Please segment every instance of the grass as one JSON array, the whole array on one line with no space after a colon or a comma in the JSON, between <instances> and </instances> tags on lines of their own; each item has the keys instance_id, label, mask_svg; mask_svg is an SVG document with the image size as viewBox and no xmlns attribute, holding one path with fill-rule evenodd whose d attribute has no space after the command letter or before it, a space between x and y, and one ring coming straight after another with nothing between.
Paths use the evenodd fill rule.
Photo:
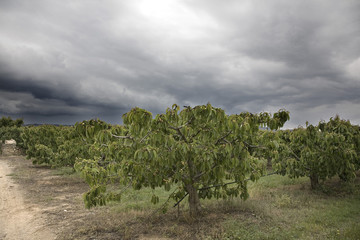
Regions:
<instances>
[{"instance_id":1,"label":"grass","mask_svg":"<svg viewBox=\"0 0 360 240\"><path fill-rule=\"evenodd\" d=\"M130 188L124 189L121 202L111 202L106 206L85 210L81 198L81 194L87 191L87 187L80 178L79 174L73 172L72 168L62 168L54 169L38 167L24 167L15 169L13 173L8 175L27 184L28 193L34 201L44 203L51 207L59 204L62 213L64 201L71 210L72 219L66 215L59 215L55 222L66 217L66 231L60 239L210 239L311 239L360 240L360 176L352 183L343 183L337 178L326 181L317 191L310 190L310 182L308 178L290 179L284 176L274 175L262 178L257 182L248 184L250 198L245 201L238 198L223 200L210 199L201 201L204 214L197 219L191 219L188 214L187 197L181 204L180 209L173 208L174 200L168 202L168 212L164 214L157 210L167 199L174 189L167 192L162 188L153 190L147 187L137 191ZM150 202L152 194L159 196L160 200L159 204L155 205ZM59 199L58 195L63 196L65 191L70 193L69 198L63 197ZM20 166L20 162L13 162L14 166Z\"/></svg>"},{"instance_id":2,"label":"grass","mask_svg":"<svg viewBox=\"0 0 360 240\"><path fill-rule=\"evenodd\" d=\"M205 214L199 221L210 221L207 231L203 231L192 237L202 239L340 239L360 239L360 204L359 179L354 184L345 184L337 179L331 180L324 184L321 189L315 191L311 190L308 178L291 179L282 176L274 175L262 179L258 182L249 184L250 199L244 201L239 199L221 200L202 200ZM124 195L121 203L112 203L109 207L119 212L126 211L142 211L148 213L159 206L150 203L151 194L155 193L160 196L160 203L165 201L170 193L160 189L155 190L145 189L137 191L128 188ZM177 219L169 219L169 214L175 215L176 211L171 208L169 213L162 216L164 226L172 226L160 228L158 232L165 236L169 236L180 239L188 229L193 227L194 223L186 217L187 206L181 208L182 216ZM187 227L181 226L179 222L184 221ZM151 224L147 223L148 228L152 228ZM217 229L211 229L215 224ZM209 220L209 216L215 219Z\"/></svg>"},{"instance_id":3,"label":"grass","mask_svg":"<svg viewBox=\"0 0 360 240\"><path fill-rule=\"evenodd\" d=\"M122 198L120 202L111 202L106 206L98 207L92 210L92 214L79 214L78 216L86 215L83 221L70 223L73 227L71 233L64 233L64 237L59 239L207 239L294 239L344 239L353 240L360 239L360 180L359 176L353 184L346 184L335 178L324 183L321 188L315 191L310 189L310 182L308 178L290 179L284 176L272 175L261 179L257 182L248 184L250 198L245 201L238 198L223 200L210 199L202 200L203 215L196 219L190 218L188 214L187 197L181 204L179 209L171 207L176 203L172 200L168 202L168 212L164 214L158 210L175 188L167 192L162 188L156 189L144 188L138 191L128 188L122 189ZM53 175L60 177L58 181L63 178L70 182L79 182L79 174L68 168L53 169ZM152 194L159 196L160 202L156 206L150 202ZM44 201L55 201L51 195L45 195Z\"/></svg>"},{"instance_id":4,"label":"grass","mask_svg":"<svg viewBox=\"0 0 360 240\"><path fill-rule=\"evenodd\" d=\"M250 189L252 197L247 201L243 203L243 207L253 213L255 217L250 218L241 216L237 217L230 217L222 224L225 230L224 239L360 239L360 205L359 182L355 183L351 188L345 186L339 187L342 183L337 180L332 180L321 189L317 191L313 191L309 189L308 179L304 178L289 180L288 178L279 176L273 176L263 179L255 184L251 184Z\"/></svg>"},{"instance_id":5,"label":"grass","mask_svg":"<svg viewBox=\"0 0 360 240\"><path fill-rule=\"evenodd\" d=\"M76 174L76 173L73 167L69 167L65 166L64 167L60 167L55 169L53 174L55 175L62 176L67 175L71 175Z\"/></svg>"},{"instance_id":6,"label":"grass","mask_svg":"<svg viewBox=\"0 0 360 240\"><path fill-rule=\"evenodd\" d=\"M161 204L165 203L168 199L170 194L176 189L174 188L169 190L171 191L166 191L162 188L157 188L154 190L150 188L144 188L140 190L134 190L130 187L126 187L121 190L122 194L121 201L119 202L111 202L107 205L113 208L113 210L119 212L136 210L137 211L147 211L152 210L154 211L160 208ZM159 197L159 204L151 204L151 198L153 194ZM174 201L170 199L169 203L174 203Z\"/></svg>"}]
</instances>

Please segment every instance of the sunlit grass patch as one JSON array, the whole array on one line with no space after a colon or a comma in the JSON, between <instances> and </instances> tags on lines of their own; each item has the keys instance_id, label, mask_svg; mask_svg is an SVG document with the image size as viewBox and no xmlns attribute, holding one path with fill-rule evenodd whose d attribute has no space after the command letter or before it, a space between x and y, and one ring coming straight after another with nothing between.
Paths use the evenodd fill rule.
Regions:
<instances>
[{"instance_id":1,"label":"sunlit grass patch","mask_svg":"<svg viewBox=\"0 0 360 240\"><path fill-rule=\"evenodd\" d=\"M170 195L174 190L176 188L169 190L171 191L166 191L162 188L150 189L152 188L143 188L139 190L135 190L130 187L124 187L120 190L121 192L121 198L119 202L108 202L108 206L112 207L116 211L120 211L118 212L124 211L135 210L139 211L158 210L166 201L171 208L175 201L171 199L168 201ZM151 203L151 198L154 194L159 197L159 204L155 204Z\"/></svg>"},{"instance_id":2,"label":"sunlit grass patch","mask_svg":"<svg viewBox=\"0 0 360 240\"><path fill-rule=\"evenodd\" d=\"M66 166L62 167L56 168L53 174L56 175L79 175L74 169L73 167L67 167Z\"/></svg>"},{"instance_id":3,"label":"sunlit grass patch","mask_svg":"<svg viewBox=\"0 0 360 240\"><path fill-rule=\"evenodd\" d=\"M222 224L225 229L224 239L360 239L359 229L360 211L360 198L359 191L355 191L360 187L359 183L343 183L335 179L322 187L328 190L326 191L321 190L313 191L304 186L304 179L295 179L292 185L280 176L272 176L266 181L262 180L249 186L252 197L242 204L249 210L253 212L255 216L259 215L262 216L258 218L250 217L230 217ZM344 186L348 185L349 191L344 191ZM341 188L337 187L342 184Z\"/></svg>"}]
</instances>

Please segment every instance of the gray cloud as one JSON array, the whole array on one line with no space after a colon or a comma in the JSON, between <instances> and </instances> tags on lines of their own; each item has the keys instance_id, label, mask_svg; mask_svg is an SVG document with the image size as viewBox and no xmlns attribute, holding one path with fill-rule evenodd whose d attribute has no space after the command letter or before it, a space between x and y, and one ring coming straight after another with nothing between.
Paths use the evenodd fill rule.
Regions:
<instances>
[{"instance_id":1,"label":"gray cloud","mask_svg":"<svg viewBox=\"0 0 360 240\"><path fill-rule=\"evenodd\" d=\"M210 102L214 105L223 108L229 113L244 111L276 111L281 108L290 109L292 118L287 127L294 127L307 121L314 122L339 114L359 124L360 118L360 4L357 0L341 1L287 1L283 0L269 1L240 1L230 0L225 4L214 0L182 1L155 0L150 2L141 0L123 2L107 0L101 2L93 0L84 3L71 1L51 2L43 0L24 1L14 0L2 0L0 4L0 114L22 116L29 122L62 122L70 123L88 118L97 117L113 122L119 122L120 116L134 106L143 107L155 113L162 112L174 103L181 105L195 105Z\"/></svg>"}]
</instances>

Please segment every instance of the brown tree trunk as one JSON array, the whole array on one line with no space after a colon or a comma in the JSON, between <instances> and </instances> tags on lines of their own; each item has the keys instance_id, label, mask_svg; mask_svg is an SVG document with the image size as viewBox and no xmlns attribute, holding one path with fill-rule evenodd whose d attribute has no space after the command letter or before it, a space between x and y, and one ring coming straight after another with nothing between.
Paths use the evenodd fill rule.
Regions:
<instances>
[{"instance_id":1,"label":"brown tree trunk","mask_svg":"<svg viewBox=\"0 0 360 240\"><path fill-rule=\"evenodd\" d=\"M319 185L319 179L317 174L315 173L311 173L310 176L311 183L311 187L312 189L316 189Z\"/></svg>"},{"instance_id":2,"label":"brown tree trunk","mask_svg":"<svg viewBox=\"0 0 360 240\"><path fill-rule=\"evenodd\" d=\"M189 184L187 186L186 184L186 189L189 194L189 202L190 216L194 218L195 218L200 215L201 209L201 208L199 196L197 190L193 185Z\"/></svg>"},{"instance_id":3,"label":"brown tree trunk","mask_svg":"<svg viewBox=\"0 0 360 240\"><path fill-rule=\"evenodd\" d=\"M189 157L187 161L190 180L185 186L187 191L189 195L189 204L190 216L193 218L195 218L200 214L201 208L199 196L197 190L194 185L195 181L194 177L196 174L196 172L195 167L193 163L193 159Z\"/></svg>"}]
</instances>

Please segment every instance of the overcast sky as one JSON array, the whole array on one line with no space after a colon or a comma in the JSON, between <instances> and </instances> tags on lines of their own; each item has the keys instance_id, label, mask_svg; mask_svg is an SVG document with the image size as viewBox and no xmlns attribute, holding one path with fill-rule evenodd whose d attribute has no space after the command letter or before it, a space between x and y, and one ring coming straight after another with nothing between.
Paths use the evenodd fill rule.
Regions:
<instances>
[{"instance_id":1,"label":"overcast sky","mask_svg":"<svg viewBox=\"0 0 360 240\"><path fill-rule=\"evenodd\" d=\"M305 125L306 119L312 123L328 119L336 114L360 125L360 0L271 0L267 1L253 0L100 0L0 0L0 115L24 118L26 123L51 123L70 124L90 118L98 118L113 123L120 123L122 114L136 106L147 109L155 114L163 112L173 104L195 106L209 102L214 106L223 108L229 114L245 111L256 112L267 111L274 112L282 108L290 111L291 119L287 127Z\"/></svg>"}]
</instances>

